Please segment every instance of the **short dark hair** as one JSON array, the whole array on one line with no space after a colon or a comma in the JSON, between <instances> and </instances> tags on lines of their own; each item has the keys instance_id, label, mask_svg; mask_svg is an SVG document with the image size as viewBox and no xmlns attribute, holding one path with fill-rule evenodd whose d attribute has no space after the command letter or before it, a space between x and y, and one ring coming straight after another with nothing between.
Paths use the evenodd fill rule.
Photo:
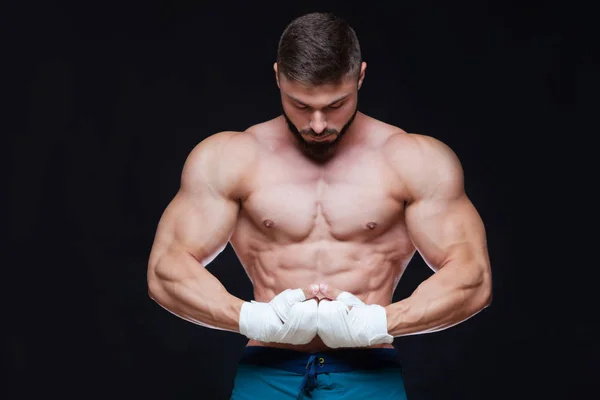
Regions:
<instances>
[{"instance_id":1,"label":"short dark hair","mask_svg":"<svg viewBox=\"0 0 600 400\"><path fill-rule=\"evenodd\" d=\"M295 19L286 27L280 39L277 54L278 73L283 73L287 79L307 84L315 85L340 82L349 75L356 74L357 80L362 60L360 45L354 30L345 20L331 13L309 13Z\"/></svg>"}]
</instances>

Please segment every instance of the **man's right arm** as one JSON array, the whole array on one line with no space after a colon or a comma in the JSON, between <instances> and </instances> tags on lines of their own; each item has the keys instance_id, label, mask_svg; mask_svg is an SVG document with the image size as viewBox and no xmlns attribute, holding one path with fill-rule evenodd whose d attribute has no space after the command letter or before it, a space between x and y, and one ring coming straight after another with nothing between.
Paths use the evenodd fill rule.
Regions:
<instances>
[{"instance_id":1,"label":"man's right arm","mask_svg":"<svg viewBox=\"0 0 600 400\"><path fill-rule=\"evenodd\" d=\"M237 134L228 132L215 135L204 140L188 156L182 172L180 189L163 213L158 225L149 259L147 278L150 297L165 309L187 321L210 328L238 332L240 312L244 301L230 294L215 276L204 268L225 247L236 224L239 206L235 198L235 193L242 181L242 174L248 171L249 156L226 157L233 162L224 162L220 150Z\"/></svg>"}]
</instances>

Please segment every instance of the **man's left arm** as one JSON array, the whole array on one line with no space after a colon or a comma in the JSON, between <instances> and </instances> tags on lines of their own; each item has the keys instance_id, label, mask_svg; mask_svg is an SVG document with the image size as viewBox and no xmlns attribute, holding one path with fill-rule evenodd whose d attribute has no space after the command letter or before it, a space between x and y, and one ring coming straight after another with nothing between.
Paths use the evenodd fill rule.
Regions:
<instances>
[{"instance_id":1,"label":"man's left arm","mask_svg":"<svg viewBox=\"0 0 600 400\"><path fill-rule=\"evenodd\" d=\"M479 214L465 192L462 167L454 152L444 144L432 138L415 137L418 159L413 160L410 175L405 180L410 195L405 210L405 220L411 240L426 263L436 272L421 283L409 297L386 307L388 333L394 337L438 331L451 327L471 317L489 305L491 301L491 272L484 225Z\"/></svg>"}]
</instances>

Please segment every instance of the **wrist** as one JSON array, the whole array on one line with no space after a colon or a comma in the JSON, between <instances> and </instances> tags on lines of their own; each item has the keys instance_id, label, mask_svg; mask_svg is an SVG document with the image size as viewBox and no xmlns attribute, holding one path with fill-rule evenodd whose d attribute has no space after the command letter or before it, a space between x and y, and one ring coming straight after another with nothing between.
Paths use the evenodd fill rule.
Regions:
<instances>
[{"instance_id":1,"label":"wrist","mask_svg":"<svg viewBox=\"0 0 600 400\"><path fill-rule=\"evenodd\" d=\"M372 344L393 343L394 338L390 330L390 324L388 314L388 308L383 306L377 306L377 312L373 314L377 317L373 323L373 327L375 330L375 336L374 340Z\"/></svg>"},{"instance_id":2,"label":"wrist","mask_svg":"<svg viewBox=\"0 0 600 400\"><path fill-rule=\"evenodd\" d=\"M395 337L403 335L405 333L406 319L407 304L405 300L391 304L385 307L386 309L387 327L389 334Z\"/></svg>"},{"instance_id":3,"label":"wrist","mask_svg":"<svg viewBox=\"0 0 600 400\"><path fill-rule=\"evenodd\" d=\"M386 322L387 332L389 333L393 330L392 317L392 311L390 307L390 305L389 305L385 307L386 318Z\"/></svg>"},{"instance_id":4,"label":"wrist","mask_svg":"<svg viewBox=\"0 0 600 400\"><path fill-rule=\"evenodd\" d=\"M242 309L245 303L251 304L234 296L228 306L229 311L227 320L229 326L225 328L233 332L240 333L240 324Z\"/></svg>"}]
</instances>

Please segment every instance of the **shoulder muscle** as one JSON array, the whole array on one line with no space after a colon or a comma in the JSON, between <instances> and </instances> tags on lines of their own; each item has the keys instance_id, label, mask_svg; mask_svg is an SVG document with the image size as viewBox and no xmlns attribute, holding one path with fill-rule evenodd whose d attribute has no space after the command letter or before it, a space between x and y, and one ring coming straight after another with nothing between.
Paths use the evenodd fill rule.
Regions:
<instances>
[{"instance_id":1,"label":"shoulder muscle","mask_svg":"<svg viewBox=\"0 0 600 400\"><path fill-rule=\"evenodd\" d=\"M390 138L386 144L385 154L392 167L409 189L409 195L414 200L431 197L453 197L460 196L464 189L463 170L460 161L454 151L447 145L438 139L428 136L416 134L398 134Z\"/></svg>"},{"instance_id":2,"label":"shoulder muscle","mask_svg":"<svg viewBox=\"0 0 600 400\"><path fill-rule=\"evenodd\" d=\"M184 164L181 179L181 189L190 193L202 189L208 189L223 197L233 198L238 196L243 189L243 184L253 169L253 166L257 159L257 148L254 139L249 135L239 132L226 131L214 134L208 137L195 146L188 156Z\"/></svg>"}]
</instances>

